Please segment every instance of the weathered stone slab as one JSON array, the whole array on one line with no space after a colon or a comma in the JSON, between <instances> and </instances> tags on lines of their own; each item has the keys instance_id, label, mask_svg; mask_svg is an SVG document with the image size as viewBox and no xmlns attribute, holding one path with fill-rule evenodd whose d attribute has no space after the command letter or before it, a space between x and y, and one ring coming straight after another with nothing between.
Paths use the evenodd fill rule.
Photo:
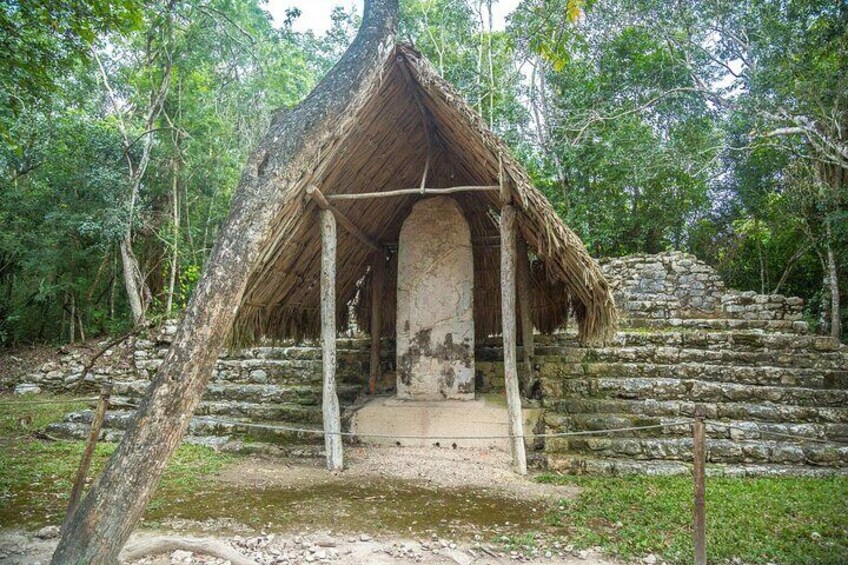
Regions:
<instances>
[{"instance_id":1,"label":"weathered stone slab","mask_svg":"<svg viewBox=\"0 0 848 565\"><path fill-rule=\"evenodd\" d=\"M474 399L473 259L469 226L455 200L444 196L419 201L403 224L399 238L397 304L397 396L409 399Z\"/></svg>"}]
</instances>

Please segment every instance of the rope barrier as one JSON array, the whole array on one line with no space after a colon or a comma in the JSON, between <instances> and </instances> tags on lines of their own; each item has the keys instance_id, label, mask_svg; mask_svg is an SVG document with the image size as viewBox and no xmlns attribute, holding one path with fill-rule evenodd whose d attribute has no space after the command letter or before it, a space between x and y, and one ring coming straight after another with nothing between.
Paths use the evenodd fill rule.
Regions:
<instances>
[{"instance_id":1,"label":"rope barrier","mask_svg":"<svg viewBox=\"0 0 848 565\"><path fill-rule=\"evenodd\" d=\"M322 429L304 428L266 424L260 424L215 418L217 422L250 428L320 435L338 435L344 437L365 437L373 439L412 440L481 440L512 439L511 435L457 436L440 435L424 436L417 436L351 432L326 432ZM599 430L587 430L571 432L561 432L537 434L530 436L519 436L523 439L568 437L598 435L634 431L689 425L691 420L683 420L676 422L642 426L637 426Z\"/></svg>"},{"instance_id":2,"label":"rope barrier","mask_svg":"<svg viewBox=\"0 0 848 565\"><path fill-rule=\"evenodd\" d=\"M541 433L530 436L522 436L522 438L554 438L599 435L665 428L672 428L690 424L692 419L651 425L569 432ZM741 431L747 434L756 433L762 436L770 436L827 445L848 446L848 441L818 438L789 433L766 430L753 430L731 424L722 423L712 420L706 420L707 426ZM374 439L418 440L484 440L511 439L510 435L468 436L399 436L388 434L371 434L355 432L333 432L326 435L338 435L345 437L364 437ZM317 429L267 424L259 424L215 417L216 422L249 428L320 435L325 435L323 429ZM86 397L82 398L67 399L4 401L0 402L0 407L9 406L63 404L74 404L97 401L99 397ZM121 407L138 408L138 404L114 399L111 403L113 407Z\"/></svg>"}]
</instances>

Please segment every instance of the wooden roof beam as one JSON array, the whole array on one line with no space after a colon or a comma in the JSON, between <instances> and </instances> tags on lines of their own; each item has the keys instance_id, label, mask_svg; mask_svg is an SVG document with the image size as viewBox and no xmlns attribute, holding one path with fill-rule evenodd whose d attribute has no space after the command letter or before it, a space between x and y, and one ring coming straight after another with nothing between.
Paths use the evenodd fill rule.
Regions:
<instances>
[{"instance_id":1,"label":"wooden roof beam","mask_svg":"<svg viewBox=\"0 0 848 565\"><path fill-rule=\"evenodd\" d=\"M382 246L336 208L330 204L319 188L313 185L308 185L306 189L307 195L311 197L322 210L327 210L331 211L338 222L350 233L363 243L378 253L384 253L384 248Z\"/></svg>"},{"instance_id":2,"label":"wooden roof beam","mask_svg":"<svg viewBox=\"0 0 848 565\"><path fill-rule=\"evenodd\" d=\"M412 195L439 195L463 192L476 192L501 191L500 185L488 185L486 186L459 186L444 188L413 188L376 192L337 194L327 195L326 199L330 201L343 200L363 200L368 199Z\"/></svg>"}]
</instances>

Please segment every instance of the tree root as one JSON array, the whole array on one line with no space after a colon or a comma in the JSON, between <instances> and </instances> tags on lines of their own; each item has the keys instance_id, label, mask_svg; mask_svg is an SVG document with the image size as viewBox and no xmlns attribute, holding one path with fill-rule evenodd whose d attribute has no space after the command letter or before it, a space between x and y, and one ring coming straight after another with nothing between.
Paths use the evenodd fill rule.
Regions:
<instances>
[{"instance_id":1,"label":"tree root","mask_svg":"<svg viewBox=\"0 0 848 565\"><path fill-rule=\"evenodd\" d=\"M164 536L158 536L128 542L120 556L121 561L128 561L137 560L147 556L173 552L179 550L202 554L230 561L231 565L258 565L257 562L243 555L222 541L211 538L199 538Z\"/></svg>"}]
</instances>

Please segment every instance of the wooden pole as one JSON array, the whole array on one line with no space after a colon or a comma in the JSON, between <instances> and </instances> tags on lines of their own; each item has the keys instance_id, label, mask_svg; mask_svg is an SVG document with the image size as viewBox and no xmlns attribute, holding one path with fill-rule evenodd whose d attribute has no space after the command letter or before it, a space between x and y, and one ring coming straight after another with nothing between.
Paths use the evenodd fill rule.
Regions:
<instances>
[{"instance_id":1,"label":"wooden pole","mask_svg":"<svg viewBox=\"0 0 848 565\"><path fill-rule=\"evenodd\" d=\"M339 223L350 233L373 250L378 253L383 251L383 247L366 233L358 226L337 209L331 205L321 191L315 185L308 185L305 192L313 199L321 210L327 210L331 212Z\"/></svg>"},{"instance_id":2,"label":"wooden pole","mask_svg":"<svg viewBox=\"0 0 848 565\"><path fill-rule=\"evenodd\" d=\"M694 514L693 527L694 559L695 565L707 565L706 548L706 526L705 503L705 469L706 457L704 411L703 406L697 405L695 409L693 431L693 465L694 487Z\"/></svg>"},{"instance_id":3,"label":"wooden pole","mask_svg":"<svg viewBox=\"0 0 848 565\"><path fill-rule=\"evenodd\" d=\"M534 340L532 316L531 310L532 306L532 292L530 264L526 243L520 235L517 239L517 289L518 303L521 320L523 356L525 368L525 393L528 397L534 380L533 376Z\"/></svg>"},{"instance_id":4,"label":"wooden pole","mask_svg":"<svg viewBox=\"0 0 848 565\"><path fill-rule=\"evenodd\" d=\"M518 474L525 475L527 471L520 392L518 383L516 349L516 302L515 298L516 286L516 216L514 208L506 203L501 210L500 222L501 240L501 273L503 341L505 384L509 419L509 432L511 439L513 468Z\"/></svg>"},{"instance_id":5,"label":"wooden pole","mask_svg":"<svg viewBox=\"0 0 848 565\"><path fill-rule=\"evenodd\" d=\"M369 391L372 395L376 393L377 383L381 376L381 345L382 323L382 298L384 290L385 255L381 253L375 253L371 285L371 339L370 362Z\"/></svg>"},{"instance_id":6,"label":"wooden pole","mask_svg":"<svg viewBox=\"0 0 848 565\"><path fill-rule=\"evenodd\" d=\"M83 453L82 459L76 475L72 489L64 522L63 527L68 523L78 507L95 448L98 441L107 410L112 388L112 382L104 382L101 389L101 392L92 422L88 442Z\"/></svg>"},{"instance_id":7,"label":"wooden pole","mask_svg":"<svg viewBox=\"0 0 848 565\"><path fill-rule=\"evenodd\" d=\"M336 218L331 210L321 210L321 234L322 250L321 273L321 323L323 378L322 409L327 469L337 471L343 469L343 454L341 432L339 403L336 388L336 302L335 297L336 275Z\"/></svg>"}]
</instances>

